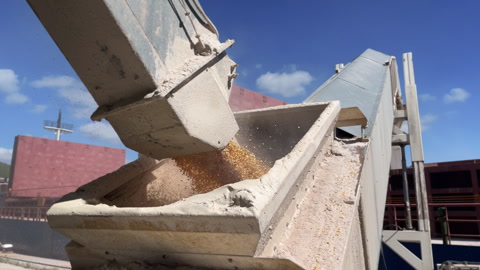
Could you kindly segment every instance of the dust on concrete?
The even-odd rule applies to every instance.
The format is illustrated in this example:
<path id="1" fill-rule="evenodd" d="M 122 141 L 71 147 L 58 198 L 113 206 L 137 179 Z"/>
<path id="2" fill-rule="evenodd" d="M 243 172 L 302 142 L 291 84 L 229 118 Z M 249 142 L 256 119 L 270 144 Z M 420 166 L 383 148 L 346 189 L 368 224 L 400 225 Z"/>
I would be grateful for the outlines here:
<path id="1" fill-rule="evenodd" d="M 363 149 L 366 144 L 361 142 L 348 142 L 334 141 L 329 150 L 322 159 L 318 161 L 307 177 L 314 177 L 312 183 L 307 194 L 299 205 L 295 215 L 288 227 L 282 239 L 275 252 L 277 256 L 287 258 L 302 265 L 306 269 L 338 269 L 344 259 L 351 224 L 354 219 L 354 206 L 356 195 L 355 193 L 358 181 Z"/>
<path id="2" fill-rule="evenodd" d="M 197 42 L 201 44 L 206 48 L 208 48 L 209 53 L 198 55 L 192 55 L 194 51 L 188 50 L 170 50 L 166 60 L 167 65 L 170 67 L 166 75 L 158 78 L 159 84 L 156 90 L 146 95 L 144 98 L 148 99 L 158 95 L 165 96 L 176 86 L 182 82 L 196 71 L 206 64 L 205 59 L 209 59 L 208 56 L 212 55 L 217 55 L 221 49 L 222 45 L 233 43 L 233 40 L 227 40 L 224 44 L 220 43 L 216 35 L 211 33 L 203 33 Z M 185 40 L 181 38 L 175 38 L 173 48 L 180 48 L 185 47 Z"/>
<path id="3" fill-rule="evenodd" d="M 202 268 L 196 268 L 185 266 L 176 266 L 178 267 L 170 266 L 157 265 L 151 266 L 153 265 L 147 265 L 143 263 L 137 262 L 131 262 L 124 265 L 117 263 L 113 262 L 111 263 L 105 264 L 94 268 L 94 269 L 91 270 L 202 270 Z"/>

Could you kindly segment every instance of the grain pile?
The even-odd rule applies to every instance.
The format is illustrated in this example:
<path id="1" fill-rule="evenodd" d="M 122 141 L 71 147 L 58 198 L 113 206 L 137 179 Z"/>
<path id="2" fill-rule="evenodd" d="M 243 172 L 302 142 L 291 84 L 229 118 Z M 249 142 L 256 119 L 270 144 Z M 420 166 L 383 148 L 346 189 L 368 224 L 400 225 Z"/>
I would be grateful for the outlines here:
<path id="1" fill-rule="evenodd" d="M 180 200 L 191 196 L 195 194 L 192 185 L 192 181 L 188 176 L 187 177 L 171 158 L 162 160 L 151 169 L 135 177 L 123 185 L 107 194 L 103 199 L 103 203 L 110 205 L 114 205 L 118 207 L 153 207 L 171 204 Z"/>
<path id="2" fill-rule="evenodd" d="M 102 202 L 110 205 L 114 205 L 118 207 L 153 207 L 167 205 L 197 194 L 205 193 L 227 184 L 233 183 L 247 179 L 256 179 L 268 172 L 269 168 L 266 163 L 256 157 L 254 154 L 232 141 L 222 150 L 177 157 L 173 159 L 169 158 L 161 160 L 156 166 L 144 173 L 134 178 L 127 183 L 112 191 L 102 198 Z"/>
<path id="3" fill-rule="evenodd" d="M 252 153 L 239 145 L 232 140 L 222 151 L 215 151 L 184 156 L 174 158 L 178 167 L 182 169 L 185 175 L 192 179 L 193 189 L 196 194 L 208 192 L 223 185 L 240 181 L 247 179 L 256 179 L 268 172 L 269 168 L 266 163 L 259 159 Z"/>

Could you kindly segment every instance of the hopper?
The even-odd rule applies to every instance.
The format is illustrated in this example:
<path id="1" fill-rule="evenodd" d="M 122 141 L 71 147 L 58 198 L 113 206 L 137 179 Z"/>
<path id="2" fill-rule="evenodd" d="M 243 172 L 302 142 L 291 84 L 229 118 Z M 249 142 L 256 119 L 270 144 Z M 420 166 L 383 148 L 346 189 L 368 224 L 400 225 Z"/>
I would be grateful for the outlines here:
<path id="1" fill-rule="evenodd" d="M 146 157 L 142 157 L 112 173 L 81 187 L 75 192 L 67 195 L 48 212 L 49 223 L 52 228 L 72 239 L 66 249 L 74 269 L 90 269 L 109 264 L 127 265 L 134 263 L 145 265 L 189 266 L 224 269 L 302 269 L 295 263 L 286 259 L 260 256 L 265 248 L 277 240 L 271 235 L 279 220 L 293 214 L 285 211 L 294 200 L 298 190 L 316 155 L 320 155 L 323 147 L 331 142 L 336 119 L 340 109 L 339 101 L 292 105 L 242 112 L 234 114 L 241 130 L 236 137 L 238 144 L 248 149 L 271 166 L 270 170 L 258 179 L 251 179 L 229 184 L 206 193 L 184 198 L 176 202 L 157 207 L 138 207 L 126 204 L 121 207 L 102 203 L 105 198 L 111 198 L 113 194 L 132 183 L 139 184 L 138 178 L 153 176 L 156 170 L 161 169 L 164 163 Z M 174 183 L 177 179 L 168 179 Z"/>

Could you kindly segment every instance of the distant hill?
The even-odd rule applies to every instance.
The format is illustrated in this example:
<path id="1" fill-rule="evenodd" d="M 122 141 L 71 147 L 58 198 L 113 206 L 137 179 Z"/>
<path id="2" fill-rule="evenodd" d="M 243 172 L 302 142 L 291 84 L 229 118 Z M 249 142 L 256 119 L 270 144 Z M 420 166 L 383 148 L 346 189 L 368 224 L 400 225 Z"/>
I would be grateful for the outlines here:
<path id="1" fill-rule="evenodd" d="M 0 162 L 0 178 L 8 178 L 10 175 L 10 165 Z"/>

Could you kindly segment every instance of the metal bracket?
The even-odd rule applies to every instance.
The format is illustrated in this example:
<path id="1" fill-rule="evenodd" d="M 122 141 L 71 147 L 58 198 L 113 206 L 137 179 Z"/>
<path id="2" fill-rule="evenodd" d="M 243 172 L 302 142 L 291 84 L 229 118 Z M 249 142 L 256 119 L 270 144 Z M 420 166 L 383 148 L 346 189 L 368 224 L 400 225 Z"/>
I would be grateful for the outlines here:
<path id="1" fill-rule="evenodd" d="M 429 270 L 433 269 L 433 257 L 431 251 L 431 245 L 430 232 L 406 231 L 400 231 L 384 230 L 382 233 L 382 242 L 386 244 L 390 248 L 410 265 L 414 268 L 418 270 Z M 421 259 L 419 258 L 404 246 L 401 242 L 417 243 L 420 244 L 421 252 Z"/>
<path id="2" fill-rule="evenodd" d="M 362 112 L 358 107 L 351 107 L 347 108 L 342 108 L 340 112 L 339 113 L 336 124 L 336 127 L 356 126 L 360 125 L 361 127 L 361 138 L 364 138 L 364 132 L 367 127 L 368 123 L 368 121 L 364 114 Z"/>
<path id="3" fill-rule="evenodd" d="M 336 64 L 335 67 L 335 73 L 340 73 L 341 70 L 345 67 L 343 63 L 339 63 L 341 64 Z"/>
<path id="4" fill-rule="evenodd" d="M 407 120 L 408 116 L 407 115 L 407 111 L 405 110 L 397 110 L 394 112 L 394 116 L 395 120 L 403 120 L 401 121 Z"/>
<path id="5" fill-rule="evenodd" d="M 392 135 L 392 145 L 408 145 L 410 142 L 407 134 L 399 134 L 395 135 Z"/>
<path id="6" fill-rule="evenodd" d="M 365 116 L 358 107 L 351 107 L 347 108 L 342 108 L 338 116 L 336 127 L 354 126 L 359 125 L 363 127 L 364 129 L 367 125 L 367 119 Z"/>

